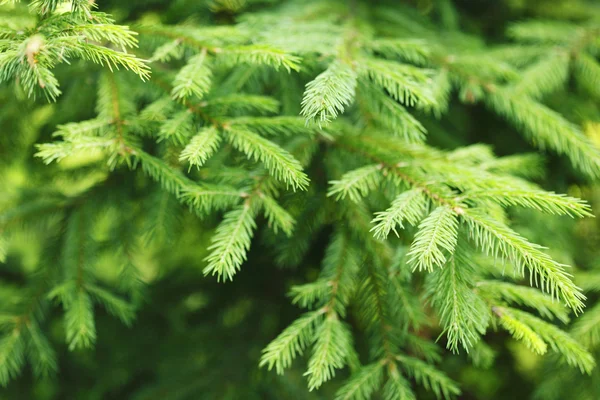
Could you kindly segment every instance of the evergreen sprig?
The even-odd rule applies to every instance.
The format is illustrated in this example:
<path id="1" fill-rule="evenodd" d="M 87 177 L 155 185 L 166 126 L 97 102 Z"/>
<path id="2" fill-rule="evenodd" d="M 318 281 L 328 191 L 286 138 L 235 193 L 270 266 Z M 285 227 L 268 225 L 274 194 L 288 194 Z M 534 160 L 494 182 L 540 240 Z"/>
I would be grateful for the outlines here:
<path id="1" fill-rule="evenodd" d="M 88 0 L 0 1 L 0 125 L 5 128 L 0 143 L 0 381 L 10 397 L 35 397 L 45 389 L 23 376 L 16 386 L 10 383 L 30 368 L 37 380 L 86 368 L 98 383 L 84 390 L 93 398 L 153 396 L 195 398 L 286 397 L 300 395 L 299 377 L 304 376 L 308 399 L 334 393 L 337 400 L 414 400 L 426 390 L 440 400 L 472 395 L 472 387 L 459 385 L 466 375 L 447 371 L 449 352 L 468 355 L 453 358 L 453 366 L 475 365 L 478 374 L 505 358 L 506 346 L 489 346 L 511 336 L 537 354 L 553 353 L 577 388 L 569 395 L 597 399 L 597 388 L 588 388 L 600 344 L 600 308 L 595 304 L 600 281 L 594 258 L 598 247 L 594 180 L 600 177 L 600 137 L 597 130 L 600 71 L 600 11 L 581 0 L 554 3 L 529 1 L 508 7 L 505 12 L 552 17 L 508 24 L 505 44 L 472 30 L 474 17 L 465 3 L 439 0 L 422 9 L 387 1 L 217 0 L 205 2 L 154 2 L 150 12 L 138 2 L 111 2 L 116 16 L 131 20 L 132 29 L 97 9 L 104 6 Z M 516 153 L 520 133 L 537 149 L 557 153 L 548 169 L 540 152 Z M 160 352 L 137 352 L 154 329 L 165 335 Z M 547 378 L 540 373 L 542 399 L 565 393 Z M 53 391 L 66 396 L 81 392 L 85 378 Z M 281 375 L 276 379 L 248 373 L 256 363 Z M 93 368 L 72 359 L 91 357 L 94 346 L 103 354 Z M 106 365 L 122 364 L 127 373 L 105 374 Z M 300 311 L 279 304 L 285 293 Z M 259 360 L 252 349 L 268 342 Z M 224 376 L 231 378 L 226 386 L 214 384 Z M 53 103 L 33 101 L 40 93 Z"/>

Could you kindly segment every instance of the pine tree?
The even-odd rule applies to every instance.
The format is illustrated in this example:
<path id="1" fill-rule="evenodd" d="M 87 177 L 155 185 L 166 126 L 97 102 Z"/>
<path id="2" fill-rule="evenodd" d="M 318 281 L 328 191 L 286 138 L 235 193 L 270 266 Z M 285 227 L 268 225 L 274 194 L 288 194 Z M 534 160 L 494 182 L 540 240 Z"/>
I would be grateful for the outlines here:
<path id="1" fill-rule="evenodd" d="M 593 215 L 600 205 L 597 182 L 600 177 L 600 8 L 584 1 L 501 1 L 487 11 L 460 1 L 413 2 L 342 0 L 243 0 L 94 2 L 87 0 L 0 0 L 0 155 L 0 381 L 7 398 L 58 398 L 380 399 L 529 397 L 513 383 L 532 380 L 506 358 L 533 358 L 535 395 L 541 399 L 598 398 L 596 360 L 600 346 L 599 226 Z M 481 382 L 502 382 L 492 389 Z"/>

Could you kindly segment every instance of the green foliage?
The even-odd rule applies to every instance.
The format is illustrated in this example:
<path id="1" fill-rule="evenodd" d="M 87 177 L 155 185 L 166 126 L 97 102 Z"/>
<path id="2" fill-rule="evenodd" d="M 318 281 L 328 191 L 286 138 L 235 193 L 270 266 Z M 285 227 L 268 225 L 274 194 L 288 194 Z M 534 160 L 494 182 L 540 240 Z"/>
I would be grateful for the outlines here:
<path id="1" fill-rule="evenodd" d="M 203 129 L 192 138 L 181 153 L 180 157 L 180 161 L 187 161 L 190 165 L 190 169 L 192 166 L 201 167 L 217 150 L 221 140 L 218 130 L 214 127 L 209 127 L 204 129 Z"/>
<path id="2" fill-rule="evenodd" d="M 441 269 L 430 275 L 426 295 L 432 299 L 432 304 L 438 311 L 448 339 L 447 347 L 453 351 L 458 351 L 459 344 L 468 351 L 479 339 L 483 335 L 489 323 L 490 313 L 484 301 L 473 290 L 473 267 L 468 257 L 458 251 L 451 260 Z"/>
<path id="3" fill-rule="evenodd" d="M 427 201 L 421 190 L 417 189 L 412 189 L 404 192 L 395 199 L 386 211 L 376 213 L 376 217 L 372 221 L 376 225 L 370 230 L 374 231 L 374 236 L 381 239 L 386 239 L 392 229 L 397 236 L 399 236 L 396 226 L 404 227 L 402 223 L 405 220 L 412 225 L 417 225 L 419 220 L 421 220 L 425 211 L 427 205 Z"/>
<path id="4" fill-rule="evenodd" d="M 217 275 L 219 280 L 232 280 L 237 270 L 239 270 L 241 265 L 246 259 L 246 253 L 250 247 L 252 232 L 256 225 L 254 219 L 254 212 L 251 204 L 245 203 L 240 207 L 228 212 L 219 226 L 213 239 L 213 243 L 208 249 L 212 251 L 207 258 L 208 264 L 204 270 L 205 274 Z"/>
<path id="5" fill-rule="evenodd" d="M 309 179 L 303 171 L 299 162 L 289 153 L 272 142 L 248 130 L 232 127 L 226 129 L 225 133 L 228 140 L 235 148 L 246 154 L 248 158 L 261 161 L 273 176 L 295 189 L 303 189 L 308 185 Z"/>
<path id="6" fill-rule="evenodd" d="M 345 108 L 351 103 L 355 95 L 356 81 L 356 73 L 348 66 L 339 62 L 332 64 L 322 73 L 306 85 L 306 89 L 302 101 L 302 114 L 309 120 L 314 120 L 320 123 L 329 122 L 340 114 L 344 112 Z"/>
<path id="7" fill-rule="evenodd" d="M 457 242 L 457 236 L 458 224 L 455 212 L 450 208 L 446 206 L 441 206 L 436 208 L 433 212 L 420 223 L 418 232 L 415 237 L 408 254 L 409 258 L 408 263 L 413 266 L 413 269 L 432 271 L 435 265 L 442 267 L 446 262 L 446 257 L 444 254 L 444 250 L 451 254 L 453 253 Z"/>
<path id="8" fill-rule="evenodd" d="M 179 71 L 173 83 L 174 85 L 172 92 L 172 96 L 177 99 L 184 99 L 194 95 L 200 99 L 210 90 L 212 73 L 210 68 L 206 65 L 207 61 L 206 51 L 199 54 L 189 59 L 187 65 Z"/>
<path id="9" fill-rule="evenodd" d="M 399 3 L 389 0 L 280 0 L 140 1 L 35 0 L 0 2 L 0 211 L 0 398 L 159 398 L 396 400 L 469 398 L 484 399 L 528 397 L 533 386 L 540 399 L 600 397 L 595 366 L 600 347 L 598 224 L 600 161 L 600 25 L 600 10 L 582 0 L 501 1 L 491 8 L 449 0 Z M 544 358 L 523 355 L 529 350 Z"/>

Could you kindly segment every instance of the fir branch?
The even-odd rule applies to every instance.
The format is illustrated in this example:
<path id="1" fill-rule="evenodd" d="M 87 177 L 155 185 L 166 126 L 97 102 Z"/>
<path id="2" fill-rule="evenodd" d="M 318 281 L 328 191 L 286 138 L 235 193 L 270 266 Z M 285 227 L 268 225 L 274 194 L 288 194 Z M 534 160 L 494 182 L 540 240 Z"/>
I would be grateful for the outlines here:
<path id="1" fill-rule="evenodd" d="M 25 323 L 27 330 L 26 341 L 27 353 L 27 357 L 33 368 L 35 375 L 39 378 L 45 378 L 50 376 L 58 370 L 57 358 L 55 352 L 47 338 L 43 334 L 35 321 L 30 320 Z"/>
<path id="2" fill-rule="evenodd" d="M 203 98 L 206 93 L 210 90 L 212 79 L 212 72 L 207 59 L 206 50 L 188 59 L 187 63 L 177 74 L 173 83 L 172 95 L 175 99 L 180 100 L 187 99 L 193 95 L 198 99 Z"/>
<path id="3" fill-rule="evenodd" d="M 272 175 L 277 179 L 292 187 L 293 190 L 299 189 L 303 190 L 307 187 L 309 180 L 307 176 L 302 170 L 301 164 L 295 159 L 285 150 L 274 143 L 250 131 L 238 128 L 233 126 L 225 127 L 226 138 L 237 149 L 246 154 L 248 158 L 262 162 Z"/>
<path id="4" fill-rule="evenodd" d="M 592 349 L 597 349 L 600 344 L 600 304 L 596 304 L 594 307 L 588 310 L 580 317 L 576 320 L 571 331 L 572 336 L 580 343 L 587 348 Z"/>
<path id="5" fill-rule="evenodd" d="M 0 341 L 0 385 L 5 386 L 13 379 L 17 377 L 20 373 L 25 361 L 25 355 L 24 340 L 18 331 L 4 337 Z"/>
<path id="6" fill-rule="evenodd" d="M 435 106 L 435 100 L 432 95 L 431 88 L 431 75 L 430 71 L 412 66 L 373 58 L 360 59 L 360 70 L 361 75 L 369 77 L 375 84 L 386 90 L 396 100 L 405 105 L 412 106 L 418 105 L 421 107 L 431 107 Z"/>
<path id="7" fill-rule="evenodd" d="M 542 148 L 549 147 L 557 152 L 568 156 L 576 168 L 592 177 L 600 176 L 600 153 L 576 126 L 564 119 L 561 115 L 529 98 L 516 95 L 505 89 L 498 89 L 486 98 L 488 105 L 501 115 L 507 118 L 526 134 L 536 145 Z"/>
<path id="8" fill-rule="evenodd" d="M 370 230 L 374 232 L 374 236 L 379 239 L 386 239 L 392 229 L 397 236 L 399 236 L 395 226 L 399 225 L 401 229 L 404 229 L 403 220 L 412 225 L 416 226 L 423 217 L 427 209 L 428 204 L 426 198 L 421 190 L 417 189 L 412 189 L 402 193 L 394 200 L 389 208 L 385 211 L 376 213 L 372 223 L 376 225 Z"/>
<path id="9" fill-rule="evenodd" d="M 503 224 L 490 218 L 479 210 L 470 209 L 462 215 L 469 226 L 472 238 L 483 251 L 496 257 L 504 257 L 515 264 L 522 275 L 525 268 L 529 269 L 531 276 L 531 283 L 535 282 L 540 288 L 556 298 L 561 298 L 571 308 L 576 312 L 581 312 L 584 306 L 583 301 L 585 297 L 564 270 L 564 265 L 558 263 L 541 251 L 543 247 L 531 243 Z"/>
<path id="10" fill-rule="evenodd" d="M 368 165 L 348 172 L 342 176 L 340 180 L 334 180 L 330 181 L 330 188 L 327 194 L 328 197 L 335 196 L 335 200 L 341 200 L 347 197 L 354 202 L 359 202 L 361 198 L 366 196 L 372 191 L 379 187 L 379 185 L 383 178 L 382 168 L 381 165 Z"/>
<path id="11" fill-rule="evenodd" d="M 116 25 L 114 20 L 107 14 L 96 12 L 92 12 L 92 23 L 75 24 L 61 32 L 69 34 L 74 32 L 82 34 L 89 40 L 101 43 L 107 41 L 122 48 L 124 52 L 126 48 L 132 48 L 137 47 L 137 33 L 132 31 L 126 26 Z M 48 20 L 45 24 L 49 24 Z"/>
<path id="12" fill-rule="evenodd" d="M 199 216 L 205 216 L 212 212 L 226 209 L 237 204 L 246 194 L 232 187 L 223 185 L 213 185 L 204 183 L 202 184 L 189 184 L 182 187 L 178 193 L 178 199 L 183 203 L 188 205 Z"/>
<path id="13" fill-rule="evenodd" d="M 579 271 L 575 277 L 575 281 L 579 287 L 580 286 L 583 291 L 588 292 L 588 291 L 595 292 L 600 292 L 600 274 L 594 271 Z"/>
<path id="14" fill-rule="evenodd" d="M 291 237 L 295 223 L 295 219 L 270 196 L 262 195 L 260 199 L 262 203 L 266 218 L 267 218 L 269 227 L 276 233 L 280 230 L 287 236 Z"/>
<path id="15" fill-rule="evenodd" d="M 591 94 L 597 98 L 600 98 L 600 65 L 596 59 L 585 53 L 581 52 L 577 56 L 574 61 L 574 70 L 577 83 L 587 90 Z"/>
<path id="16" fill-rule="evenodd" d="M 379 88 L 373 87 L 375 85 L 371 85 L 360 84 L 359 91 L 358 102 L 364 105 L 372 118 L 378 123 L 391 130 L 394 135 L 404 137 L 407 142 L 422 143 L 425 139 L 426 129 L 416 118 L 409 113 L 407 109 L 388 96 Z"/>
<path id="17" fill-rule="evenodd" d="M 344 112 L 345 108 L 351 104 L 354 99 L 357 80 L 357 75 L 350 66 L 340 62 L 333 62 L 327 69 L 306 85 L 306 88 L 303 96 L 301 113 L 307 120 L 316 122 L 320 125 L 324 123 L 328 123 Z"/>
<path id="18" fill-rule="evenodd" d="M 151 58 L 148 60 L 150 63 L 158 61 L 161 62 L 168 62 L 174 59 L 181 59 L 184 55 L 184 48 L 182 45 L 182 40 L 176 39 L 171 41 L 167 42 L 160 46 L 156 48 Z"/>
<path id="19" fill-rule="evenodd" d="M 541 21 L 531 20 L 512 24 L 507 31 L 507 35 L 512 38 L 525 43 L 554 44 L 561 44 L 566 43 L 577 36 L 577 27 L 572 24 L 558 21 Z"/>
<path id="20" fill-rule="evenodd" d="M 555 326 L 544 321 L 528 313 L 514 309 L 504 308 L 499 308 L 495 312 L 499 314 L 501 319 L 504 315 L 509 315 L 517 321 L 533 330 L 544 340 L 549 344 L 553 351 L 559 353 L 561 357 L 568 365 L 579 368 L 582 373 L 590 374 L 592 369 L 596 366 L 593 356 L 575 340 L 566 333 Z"/>
<path id="21" fill-rule="evenodd" d="M 282 136 L 303 135 L 310 135 L 314 133 L 314 129 L 306 125 L 304 120 L 302 118 L 293 116 L 277 116 L 275 117 L 243 117 L 232 119 L 227 121 L 226 124 L 259 133 L 262 135 L 271 136 Z"/>
<path id="22" fill-rule="evenodd" d="M 212 244 L 208 248 L 211 252 L 205 259 L 209 264 L 203 269 L 204 275 L 217 275 L 217 280 L 233 280 L 233 277 L 240 268 L 242 263 L 246 260 L 246 254 L 250 247 L 251 240 L 256 224 L 254 219 L 256 212 L 253 205 L 247 202 L 224 215 L 224 219 L 217 228 L 216 232 L 212 239 Z"/>
<path id="23" fill-rule="evenodd" d="M 271 66 L 277 70 L 282 67 L 288 72 L 300 70 L 300 64 L 301 59 L 273 46 L 257 44 L 245 45 L 230 46 L 214 50 L 217 56 L 219 61 L 223 62 L 230 65 L 242 63 Z"/>
<path id="24" fill-rule="evenodd" d="M 316 303 L 321 302 L 326 299 L 331 290 L 331 283 L 324 279 L 320 279 L 315 282 L 292 286 L 289 292 L 289 295 L 292 299 L 292 303 L 299 305 L 304 308 L 311 308 Z"/>
<path id="25" fill-rule="evenodd" d="M 212 113 L 217 112 L 221 115 L 227 115 L 228 111 L 233 110 L 238 110 L 245 113 L 254 112 L 265 114 L 275 113 L 279 108 L 279 101 L 271 97 L 257 95 L 232 93 L 217 97 L 213 97 L 206 99 L 203 107 Z"/>
<path id="26" fill-rule="evenodd" d="M 171 118 L 167 120 L 162 124 L 158 133 L 158 137 L 159 141 L 170 141 L 181 146 L 186 143 L 194 128 L 194 114 L 189 110 L 185 110 L 177 113 Z"/>
<path id="27" fill-rule="evenodd" d="M 352 346 L 352 337 L 347 327 L 334 315 L 330 314 L 315 332 L 316 340 L 311 357 L 308 364 L 308 368 L 305 374 L 308 378 L 309 390 L 317 389 L 325 382 L 331 379 L 335 376 L 335 369 L 339 369 L 344 366 L 351 350 Z"/>
<path id="28" fill-rule="evenodd" d="M 290 325 L 274 340 L 263 350 L 263 354 L 259 366 L 266 366 L 270 370 L 275 367 L 277 374 L 283 374 L 285 368 L 290 367 L 294 358 L 299 354 L 302 354 L 307 345 L 313 340 L 315 325 L 319 319 L 323 317 L 323 311 L 312 311 L 304 314 Z"/>
<path id="29" fill-rule="evenodd" d="M 547 345 L 539 335 L 530 327 L 518 319 L 513 317 L 512 313 L 507 313 L 500 310 L 496 309 L 496 313 L 500 313 L 500 323 L 504 329 L 506 329 L 516 340 L 523 341 L 528 348 L 538 354 L 542 355 L 547 352 Z"/>
<path id="30" fill-rule="evenodd" d="M 71 141 L 57 142 L 40 144 L 36 145 L 38 150 L 35 154 L 36 157 L 42 158 L 45 164 L 50 164 L 53 162 L 59 162 L 68 157 L 69 156 L 85 151 L 89 156 L 97 152 L 102 153 L 106 150 L 109 150 L 117 144 L 113 138 L 77 136 Z"/>
<path id="31" fill-rule="evenodd" d="M 160 184 L 164 189 L 173 194 L 178 194 L 184 187 L 193 186 L 193 182 L 186 177 L 179 171 L 171 167 L 163 161 L 139 149 L 132 150 L 132 154 L 140 161 L 143 171 Z"/>
<path id="32" fill-rule="evenodd" d="M 449 399 L 453 396 L 459 395 L 461 392 L 456 383 L 432 366 L 416 358 L 402 355 L 397 355 L 396 358 L 400 363 L 400 365 L 404 371 L 427 389 L 433 391 L 437 398 Z"/>
<path id="33" fill-rule="evenodd" d="M 536 289 L 518 285 L 512 283 L 493 280 L 488 281 L 481 281 L 477 283 L 477 291 L 481 292 L 482 296 L 493 299 L 503 300 L 507 302 L 529 307 L 534 309 L 544 317 L 550 319 L 556 318 L 565 324 L 569 322 L 568 309 L 561 303 Z"/>
<path id="34" fill-rule="evenodd" d="M 89 60 L 97 64 L 108 67 L 109 71 L 119 70 L 119 67 L 122 67 L 133 72 L 140 77 L 144 81 L 150 79 L 150 71 L 148 66 L 141 60 L 134 55 L 129 53 L 120 52 L 112 49 L 96 45 L 89 43 L 74 46 L 73 50 L 81 59 Z M 73 40 L 73 38 L 64 37 L 65 44 L 69 40 Z"/>
<path id="35" fill-rule="evenodd" d="M 470 199 L 475 200 L 489 200 L 498 203 L 504 207 L 511 206 L 521 206 L 556 215 L 568 215 L 572 217 L 592 217 L 591 208 L 587 203 L 582 200 L 565 195 L 552 192 L 547 192 L 539 190 L 525 190 L 521 189 L 509 190 L 503 189 L 493 190 L 488 189 L 484 191 L 477 191 L 469 192 L 460 198 L 464 200 Z"/>
<path id="36" fill-rule="evenodd" d="M 111 121 L 100 118 L 84 121 L 69 123 L 57 126 L 57 130 L 53 134 L 53 136 L 61 136 L 73 140 L 80 136 L 94 136 L 102 131 L 111 124 Z"/>
<path id="37" fill-rule="evenodd" d="M 363 367 L 357 372 L 353 374 L 350 378 L 336 393 L 336 400 L 366 400 L 370 399 L 372 394 L 378 389 L 383 379 L 383 363 L 380 362 L 376 362 Z"/>
<path id="38" fill-rule="evenodd" d="M 481 298 L 472 291 L 474 271 L 470 264 L 470 259 L 458 251 L 447 265 L 431 274 L 427 282 L 426 295 L 440 315 L 441 322 L 448 339 L 447 347 L 454 352 L 458 352 L 459 344 L 468 352 L 479 340 L 481 335 L 484 335 L 490 319 L 488 308 Z"/>
<path id="39" fill-rule="evenodd" d="M 346 312 L 344 308 L 350 300 L 356 284 L 356 275 L 360 268 L 360 259 L 359 252 L 354 245 L 351 239 L 349 233 L 342 229 L 335 232 L 329 244 L 326 249 L 321 272 L 319 279 L 326 280 L 330 290 L 327 296 L 328 300 L 324 306 L 329 314 L 335 313 L 343 315 Z"/>
<path id="40" fill-rule="evenodd" d="M 211 126 L 202 128 L 190 141 L 180 154 L 179 161 L 188 161 L 190 170 L 193 166 L 200 167 L 215 153 L 219 146 L 221 139 L 219 132 L 216 128 Z"/>
<path id="41" fill-rule="evenodd" d="M 529 96 L 536 99 L 560 89 L 566 85 L 569 75 L 569 59 L 568 54 L 561 52 L 549 56 L 537 62 L 524 71 L 519 82 L 512 87 L 516 95 Z"/>
<path id="42" fill-rule="evenodd" d="M 131 325 L 135 317 L 133 305 L 112 293 L 98 286 L 89 283 L 85 285 L 86 291 L 99 303 L 103 305 L 109 313 L 118 318 L 127 326 Z"/>
<path id="43" fill-rule="evenodd" d="M 422 105 L 422 108 L 426 111 L 431 113 L 438 118 L 448 110 L 451 92 L 452 88 L 451 75 L 447 68 L 444 67 L 437 71 L 437 73 L 432 77 L 431 90 L 431 94 L 434 101 L 432 105 Z"/>
<path id="44" fill-rule="evenodd" d="M 415 394 L 411 390 L 409 382 L 399 373 L 396 364 L 393 363 L 388 366 L 388 378 L 387 382 L 383 388 L 383 400 L 416 400 Z"/>
<path id="45" fill-rule="evenodd" d="M 413 269 L 433 271 L 434 264 L 442 268 L 446 262 L 446 257 L 443 250 L 452 255 L 457 242 L 458 224 L 457 216 L 453 210 L 447 206 L 441 206 L 437 208 L 419 224 L 419 229 L 407 255 L 409 258 L 408 263 L 412 265 Z"/>
<path id="46" fill-rule="evenodd" d="M 426 41 L 419 39 L 402 39 L 376 38 L 366 43 L 367 48 L 388 58 L 396 58 L 419 65 L 426 64 L 431 55 L 431 52 Z"/>
<path id="47" fill-rule="evenodd" d="M 96 340 L 96 330 L 93 312 L 93 306 L 90 296 L 82 289 L 75 289 L 76 292 L 62 298 L 67 300 L 65 304 L 65 323 L 66 337 L 70 350 L 84 348 L 88 348 L 93 346 Z"/>
<path id="48" fill-rule="evenodd" d="M 483 341 L 478 341 L 474 347 L 471 350 L 468 355 L 470 359 L 475 367 L 483 369 L 487 369 L 491 368 L 494 363 L 497 353 L 495 350 Z"/>
<path id="49" fill-rule="evenodd" d="M 481 163 L 480 167 L 493 173 L 508 174 L 518 176 L 525 178 L 539 178 L 544 176 L 543 161 L 543 157 L 534 153 L 528 154 L 519 154 L 498 158 Z"/>
<path id="50" fill-rule="evenodd" d="M 8 240 L 0 229 L 0 263 L 5 263 L 6 261 L 7 254 L 8 248 Z"/>

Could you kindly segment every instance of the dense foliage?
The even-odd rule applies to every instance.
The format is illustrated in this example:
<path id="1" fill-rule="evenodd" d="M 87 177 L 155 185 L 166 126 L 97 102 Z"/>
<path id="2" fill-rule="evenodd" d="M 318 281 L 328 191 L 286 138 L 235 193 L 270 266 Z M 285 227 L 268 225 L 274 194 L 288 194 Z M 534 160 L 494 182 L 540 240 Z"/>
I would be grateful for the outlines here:
<path id="1" fill-rule="evenodd" d="M 409 399 L 600 398 L 600 374 L 595 362 L 600 353 L 600 224 L 595 218 L 600 201 L 600 6 L 580 0 L 413 0 L 180 0 L 176 1 L 0 0 L 0 385 L 0 398 L 55 399 Z"/>

